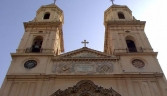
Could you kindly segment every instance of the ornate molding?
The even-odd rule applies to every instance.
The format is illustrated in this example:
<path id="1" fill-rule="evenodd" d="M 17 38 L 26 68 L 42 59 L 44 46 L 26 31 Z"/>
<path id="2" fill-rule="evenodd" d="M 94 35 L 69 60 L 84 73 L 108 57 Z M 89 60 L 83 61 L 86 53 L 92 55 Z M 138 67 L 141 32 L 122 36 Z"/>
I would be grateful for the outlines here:
<path id="1" fill-rule="evenodd" d="M 63 79 L 61 78 L 66 79 L 73 78 L 77 79 L 76 78 L 80 79 L 83 78 L 81 79 L 87 78 L 110 78 L 114 79 L 119 78 L 133 78 L 131 79 L 140 78 L 147 79 L 151 78 L 152 79 L 156 77 L 157 78 L 161 78 L 165 75 L 163 73 L 159 73 L 151 72 L 150 73 L 146 72 L 138 73 L 140 72 L 133 73 L 135 72 L 124 72 L 124 74 L 108 74 L 104 75 L 104 74 L 95 75 L 92 77 L 92 75 L 60 75 L 50 74 L 46 75 L 45 73 L 41 74 L 31 74 L 27 75 L 23 74 L 13 74 L 7 75 L 7 80 L 23 80 L 28 79 L 35 80 L 42 79 L 40 80 L 47 79 L 47 80 L 51 79 L 56 78 L 54 79 L 58 78 Z"/>
<path id="2" fill-rule="evenodd" d="M 52 96 L 122 96 L 111 88 L 107 89 L 106 89 L 100 86 L 95 85 L 92 81 L 88 80 L 82 80 L 79 82 L 74 86 L 72 87 L 67 88 L 69 89 L 64 90 L 60 90 L 60 89 L 56 91 L 56 92 L 51 95 Z"/>

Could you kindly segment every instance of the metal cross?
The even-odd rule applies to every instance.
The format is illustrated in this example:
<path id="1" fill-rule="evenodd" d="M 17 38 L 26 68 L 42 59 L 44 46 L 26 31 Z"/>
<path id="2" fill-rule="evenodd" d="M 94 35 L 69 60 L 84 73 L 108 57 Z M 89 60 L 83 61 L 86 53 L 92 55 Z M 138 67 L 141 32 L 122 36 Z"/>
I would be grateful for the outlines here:
<path id="1" fill-rule="evenodd" d="M 85 40 L 84 41 L 80 42 L 84 44 L 84 47 L 86 47 L 86 44 L 90 43 Z"/>
<path id="2" fill-rule="evenodd" d="M 112 4 L 113 6 L 114 4 L 114 0 L 111 0 Z"/>
<path id="3" fill-rule="evenodd" d="M 56 0 L 54 0 L 54 5 L 56 2 Z"/>

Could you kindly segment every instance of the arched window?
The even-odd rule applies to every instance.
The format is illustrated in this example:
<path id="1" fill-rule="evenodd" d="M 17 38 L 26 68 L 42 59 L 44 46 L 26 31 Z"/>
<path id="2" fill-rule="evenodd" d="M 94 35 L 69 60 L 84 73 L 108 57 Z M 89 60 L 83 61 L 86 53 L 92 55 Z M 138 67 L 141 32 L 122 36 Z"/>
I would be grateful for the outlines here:
<path id="1" fill-rule="evenodd" d="M 127 36 L 126 38 L 126 42 L 128 49 L 127 47 L 128 51 L 129 52 L 137 52 L 137 50 L 134 40 L 134 38 L 130 36 Z"/>
<path id="2" fill-rule="evenodd" d="M 125 17 L 123 13 L 121 12 L 119 12 L 118 15 L 119 19 L 125 19 Z"/>
<path id="3" fill-rule="evenodd" d="M 43 41 L 43 37 L 39 36 L 37 36 L 36 38 L 35 36 L 32 46 L 32 52 L 41 52 L 41 49 Z"/>
<path id="4" fill-rule="evenodd" d="M 132 40 L 126 40 L 127 45 L 129 53 L 130 52 L 137 52 L 137 50 L 135 44 Z"/>
<path id="5" fill-rule="evenodd" d="M 50 18 L 50 14 L 51 13 L 47 12 L 44 14 L 44 18 L 42 19 L 49 19 Z"/>

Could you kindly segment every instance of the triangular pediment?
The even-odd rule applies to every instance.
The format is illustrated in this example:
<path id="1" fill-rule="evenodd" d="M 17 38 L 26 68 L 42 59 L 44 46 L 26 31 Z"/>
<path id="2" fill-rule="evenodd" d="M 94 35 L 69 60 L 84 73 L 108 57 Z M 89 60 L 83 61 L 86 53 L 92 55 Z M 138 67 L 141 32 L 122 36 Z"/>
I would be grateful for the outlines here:
<path id="1" fill-rule="evenodd" d="M 111 55 L 108 55 L 102 52 L 95 50 L 85 47 L 84 47 L 80 49 L 79 49 L 69 52 L 62 54 L 58 56 L 55 57 L 62 58 L 97 58 L 104 57 L 102 58 L 107 57 L 111 57 Z"/>

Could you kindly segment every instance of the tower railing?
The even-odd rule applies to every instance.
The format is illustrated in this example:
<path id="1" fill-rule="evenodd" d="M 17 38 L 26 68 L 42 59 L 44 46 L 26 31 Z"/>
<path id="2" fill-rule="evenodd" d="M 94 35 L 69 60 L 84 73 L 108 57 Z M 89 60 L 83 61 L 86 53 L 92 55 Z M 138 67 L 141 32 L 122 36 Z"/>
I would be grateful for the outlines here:
<path id="1" fill-rule="evenodd" d="M 126 48 L 126 50 L 128 53 L 137 52 L 143 52 L 143 48 L 141 47 L 133 47 L 129 48 Z"/>
<path id="2" fill-rule="evenodd" d="M 41 53 L 43 49 L 41 48 L 36 48 L 28 47 L 30 48 L 26 48 L 25 53 Z"/>
<path id="3" fill-rule="evenodd" d="M 113 54 L 118 53 L 123 53 L 121 52 L 125 53 L 123 52 L 132 53 L 139 53 L 146 52 L 146 49 L 145 49 L 141 47 L 133 47 L 135 48 L 132 47 L 130 48 L 118 49 L 114 49 Z"/>

